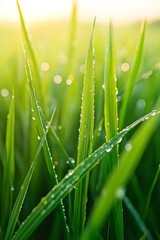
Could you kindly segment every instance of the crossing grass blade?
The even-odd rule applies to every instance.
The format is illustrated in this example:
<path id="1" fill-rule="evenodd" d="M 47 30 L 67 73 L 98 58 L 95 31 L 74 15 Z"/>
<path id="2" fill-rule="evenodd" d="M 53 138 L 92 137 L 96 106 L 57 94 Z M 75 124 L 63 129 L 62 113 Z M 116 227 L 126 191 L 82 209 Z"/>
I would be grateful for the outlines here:
<path id="1" fill-rule="evenodd" d="M 142 24 L 140 32 L 140 36 L 136 49 L 133 66 L 131 71 L 129 79 L 127 82 L 126 88 L 124 93 L 123 100 L 120 112 L 120 119 L 119 126 L 121 130 L 125 124 L 125 120 L 128 110 L 129 102 L 132 91 L 135 83 L 138 71 L 140 67 L 142 57 L 143 49 L 145 34 L 146 23 L 146 19 L 145 19 Z"/>
<path id="2" fill-rule="evenodd" d="M 115 169 L 107 182 L 105 187 L 102 191 L 102 195 L 100 196 L 95 205 L 92 212 L 87 224 L 85 233 L 84 234 L 83 239 L 92 239 L 96 231 L 100 230 L 104 222 L 108 216 L 111 209 L 114 203 L 116 197 L 119 192 L 127 183 L 132 175 L 140 160 L 143 153 L 156 126 L 157 118 L 155 117 L 141 125 L 139 129 L 135 133 L 130 141 L 132 148 L 130 152 L 124 151 L 121 156 L 119 166 Z M 154 116 L 157 112 L 153 110 L 150 116 Z M 147 115 L 144 119 L 148 119 Z"/>
<path id="3" fill-rule="evenodd" d="M 84 84 L 82 96 L 81 116 L 80 123 L 78 147 L 77 165 L 79 165 L 92 151 L 93 138 L 94 124 L 94 94 L 95 90 L 94 81 L 94 67 L 93 44 L 93 33 L 95 25 L 95 19 L 93 25 L 93 26 L 89 43 L 89 45 L 86 58 L 86 66 L 84 78 Z M 87 173 L 87 176 L 79 184 L 76 190 L 75 191 L 74 202 L 73 225 L 73 238 L 75 239 L 79 239 L 81 231 L 82 232 L 83 231 L 86 217 L 86 208 L 88 188 L 89 175 Z"/>
<path id="4" fill-rule="evenodd" d="M 15 234 L 13 238 L 15 240 L 23 239 L 24 240 L 28 238 L 40 224 L 53 210 L 68 193 L 81 181 L 89 171 L 99 163 L 101 159 L 105 157 L 112 149 L 117 143 L 121 141 L 124 136 L 132 129 L 138 125 L 139 123 L 144 121 L 156 114 L 160 114 L 160 110 L 154 111 L 146 115 L 135 122 L 126 128 L 106 143 L 105 143 L 98 149 L 83 161 L 74 169 L 71 171 L 49 192 L 33 210 L 31 213 L 21 225 Z M 88 225 L 87 231 L 85 232 L 84 239 L 92 239 L 90 234 L 94 232 L 94 229 L 97 233 L 97 222 L 106 209 L 106 202 L 107 204 L 107 211 L 109 211 L 114 201 L 115 194 L 119 187 L 123 186 L 129 178 L 133 170 L 136 163 L 131 160 L 128 165 L 128 156 L 124 156 L 118 167 L 111 176 L 108 186 L 107 190 L 108 200 L 105 199 L 105 204 L 103 205 L 103 209 L 93 225 Z M 155 121 L 152 120 L 147 122 L 148 125 L 147 128 L 155 124 Z M 142 126 L 141 135 L 146 134 L 146 127 Z M 127 167 L 125 166 L 127 161 Z M 140 132 L 138 130 L 138 135 Z M 109 206 L 108 204 L 107 200 L 109 202 Z M 116 180 L 119 179 L 119 181 Z"/>
<path id="5" fill-rule="evenodd" d="M 35 71 L 35 79 L 36 77 L 35 85 L 38 90 L 39 96 L 42 103 L 44 102 L 44 100 L 42 97 L 42 90 L 40 77 L 38 64 L 35 53 L 33 45 L 31 38 L 31 33 L 30 35 L 29 31 L 26 26 L 23 15 L 21 10 L 20 5 L 18 0 L 16 0 L 18 12 L 19 14 L 21 25 L 24 38 L 25 45 L 27 50 L 29 54 L 30 60 L 32 62 L 34 71 Z M 43 99 L 43 101 L 41 100 Z"/>
<path id="6" fill-rule="evenodd" d="M 109 33 L 109 41 L 107 50 L 105 67 L 104 82 L 104 95 L 105 99 L 104 104 L 105 129 L 106 133 L 106 142 L 108 142 L 113 136 L 117 135 L 118 123 L 117 101 L 117 93 L 116 78 L 115 74 L 114 53 L 114 47 L 113 30 L 111 21 L 110 20 Z M 110 220 L 110 226 L 112 226 L 115 230 L 115 234 L 114 238 L 117 239 L 122 240 L 124 235 L 123 230 L 123 222 L 122 205 L 122 201 L 120 200 L 116 201 L 114 206 L 112 210 L 112 217 Z M 118 144 L 107 157 L 107 161 L 103 161 L 102 164 L 102 171 L 108 167 L 108 170 L 105 175 L 106 175 L 105 180 L 107 177 L 107 173 L 110 174 L 113 170 L 119 163 L 118 150 Z M 106 165 L 108 166 L 103 166 Z M 101 171 L 100 174 L 101 176 Z"/>
<path id="7" fill-rule="evenodd" d="M 3 171 L 2 188 L 2 197 L 1 214 L 0 218 L 1 220 L 2 232 L 2 236 L 3 236 L 10 213 L 12 206 L 12 200 L 14 188 L 15 167 L 14 147 L 14 135 L 15 129 L 14 131 L 15 123 L 15 108 L 14 91 L 12 97 L 10 104 L 10 105 L 7 122 L 6 137 L 6 151 Z"/>
<path id="8" fill-rule="evenodd" d="M 44 133 L 45 133 L 45 128 L 42 119 L 41 115 L 40 108 L 36 95 L 36 93 L 32 80 L 32 76 L 29 61 L 26 54 L 25 50 L 24 48 L 24 53 L 26 64 L 26 71 L 28 82 L 31 98 L 32 103 L 33 107 L 33 121 L 34 119 L 37 127 L 38 135 L 38 137 L 42 138 Z M 58 184 L 58 179 L 55 171 L 55 167 L 53 163 L 53 161 L 48 143 L 47 139 L 46 138 L 43 147 L 43 151 L 46 164 L 48 172 L 51 182 L 53 185 Z M 65 215 L 63 203 L 61 202 L 59 210 L 60 211 L 60 215 L 62 218 L 63 222 L 65 226 L 66 234 L 68 234 L 69 230 L 68 226 L 66 222 L 66 217 Z"/>
<path id="9" fill-rule="evenodd" d="M 15 229 L 16 224 L 24 202 L 28 189 L 30 183 L 32 178 L 37 161 L 37 159 L 40 153 L 44 143 L 53 118 L 55 111 L 54 111 L 49 122 L 48 123 L 46 130 L 40 143 L 33 161 L 26 176 L 19 192 L 13 207 L 9 220 L 7 229 L 5 234 L 4 239 L 5 240 L 11 239 Z"/>

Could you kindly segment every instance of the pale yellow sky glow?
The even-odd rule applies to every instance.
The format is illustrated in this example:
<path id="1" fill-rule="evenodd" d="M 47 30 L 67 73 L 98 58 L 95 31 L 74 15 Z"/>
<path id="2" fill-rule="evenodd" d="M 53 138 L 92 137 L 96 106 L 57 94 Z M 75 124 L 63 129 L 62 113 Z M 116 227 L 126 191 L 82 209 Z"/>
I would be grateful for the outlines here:
<path id="1" fill-rule="evenodd" d="M 146 16 L 148 20 L 152 20 L 160 17 L 160 0 L 77 0 L 78 6 L 78 13 L 79 19 L 86 20 L 92 20 L 95 15 L 98 21 L 105 21 L 112 17 L 114 21 L 121 22 L 135 20 L 142 20 Z M 68 18 L 70 14 L 73 0 L 19 0 L 21 7 L 25 17 L 31 20 L 36 20 L 50 18 Z M 16 0 L 0 0 L 0 19 L 18 19 L 18 16 L 16 6 Z"/>

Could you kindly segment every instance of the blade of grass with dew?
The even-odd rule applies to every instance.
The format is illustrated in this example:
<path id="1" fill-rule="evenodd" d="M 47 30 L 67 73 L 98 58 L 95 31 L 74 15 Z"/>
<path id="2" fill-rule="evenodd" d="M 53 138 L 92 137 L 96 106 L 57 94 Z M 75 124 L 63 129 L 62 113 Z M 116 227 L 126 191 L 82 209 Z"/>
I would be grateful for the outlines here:
<path id="1" fill-rule="evenodd" d="M 89 45 L 86 58 L 86 66 L 84 78 L 84 84 L 82 96 L 81 116 L 80 123 L 80 128 L 79 135 L 78 148 L 77 165 L 78 165 L 92 152 L 92 148 L 94 125 L 94 94 L 95 90 L 94 83 L 94 67 L 93 44 L 93 33 L 95 25 L 95 18 L 94 21 L 90 38 Z M 89 175 L 87 174 L 86 178 L 81 182 L 79 184 L 76 190 L 75 191 L 74 202 L 73 225 L 73 238 L 75 239 L 79 239 L 81 232 L 83 231 L 86 217 L 86 209 L 87 197 L 88 187 Z"/>
<path id="2" fill-rule="evenodd" d="M 45 130 L 42 119 L 39 104 L 36 96 L 36 92 L 32 81 L 32 76 L 28 58 L 27 57 L 25 50 L 24 48 L 24 53 L 26 64 L 26 73 L 28 81 L 31 98 L 31 99 L 33 106 L 34 114 L 33 121 L 34 119 L 37 126 L 37 128 L 39 135 L 40 139 L 42 138 L 45 131 Z M 55 171 L 55 167 L 53 163 L 51 154 L 47 139 L 46 138 L 43 147 L 43 151 L 46 164 L 49 176 L 52 183 L 54 185 L 58 183 L 58 179 Z M 61 202 L 59 209 L 60 216 L 62 217 L 63 222 L 65 226 L 66 234 L 70 233 L 69 232 L 69 228 L 66 221 L 65 208 L 64 210 L 63 202 Z"/>
<path id="3" fill-rule="evenodd" d="M 121 156 L 119 165 L 113 172 L 109 179 L 106 183 L 106 185 L 102 191 L 102 194 L 97 201 L 92 211 L 86 227 L 86 230 L 82 238 L 90 240 L 94 235 L 94 233 L 102 227 L 104 222 L 108 216 L 111 209 L 115 201 L 115 197 L 119 191 L 127 183 L 134 172 L 148 143 L 150 138 L 153 133 L 155 129 L 158 118 L 155 117 L 141 125 L 139 129 L 135 133 L 130 141 L 132 148 L 130 152 L 124 151 Z M 160 111 L 157 112 L 153 110 L 150 115 L 153 116 L 160 113 Z M 146 121 L 149 116 L 145 116 Z M 121 195 L 117 197 L 122 197 Z"/>
<path id="4" fill-rule="evenodd" d="M 123 202 L 124 202 L 127 208 L 132 215 L 135 221 L 135 222 L 139 228 L 142 232 L 142 233 L 146 234 L 146 238 L 147 240 L 151 240 L 153 239 L 150 233 L 145 224 L 140 215 L 135 208 L 128 197 L 124 196 L 123 198 Z"/>
<path id="5" fill-rule="evenodd" d="M 32 62 L 35 73 L 36 80 L 35 83 L 36 87 L 38 90 L 39 95 L 42 103 L 43 103 L 44 99 L 42 97 L 42 90 L 40 77 L 38 65 L 36 57 L 34 50 L 33 44 L 31 39 L 31 35 L 27 29 L 22 12 L 20 6 L 19 2 L 20 1 L 16 0 L 18 11 L 20 19 L 22 30 L 23 34 L 26 47 L 29 53 L 30 59 Z"/>
<path id="6" fill-rule="evenodd" d="M 117 101 L 117 94 L 116 79 L 115 74 L 114 53 L 114 48 L 113 29 L 111 21 L 110 20 L 109 33 L 109 41 L 108 45 L 105 65 L 104 82 L 104 95 L 105 99 L 104 104 L 105 129 L 106 133 L 106 142 L 108 142 L 113 136 L 117 135 L 118 123 Z M 114 206 L 112 209 L 112 218 L 110 219 L 111 223 L 111 225 L 115 231 L 115 236 L 114 238 L 119 240 L 123 240 L 124 236 L 123 225 L 122 202 L 121 199 L 118 200 L 120 201 L 116 201 Z M 101 170 L 106 169 L 104 165 L 105 163 L 108 167 L 108 175 L 109 173 L 110 175 L 113 170 L 119 163 L 118 149 L 118 145 L 108 154 L 107 159 L 107 161 L 103 161 Z M 102 175 L 105 175 L 105 180 L 107 177 L 107 172 Z"/>
<path id="7" fill-rule="evenodd" d="M 153 111 L 146 115 L 127 127 L 106 143 L 105 143 L 93 153 L 83 161 L 75 168 L 66 175 L 46 196 L 42 198 L 41 202 L 37 205 L 31 213 L 24 221 L 20 226 L 13 238 L 15 240 L 23 239 L 24 240 L 28 238 L 34 231 L 43 221 L 53 210 L 67 194 L 73 190 L 74 186 L 76 186 L 91 169 L 97 165 L 103 157 L 104 158 L 108 153 L 110 149 L 110 152 L 114 146 L 123 139 L 124 136 L 135 127 L 140 123 L 144 121 L 153 116 L 153 114 L 160 114 L 160 110 L 155 111 L 157 112 Z M 129 178 L 130 173 L 127 170 L 127 175 L 122 179 L 120 178 L 122 170 L 124 171 L 126 163 L 128 163 L 128 157 L 126 158 L 120 164 L 115 173 L 112 175 L 109 186 L 109 190 L 110 192 L 114 191 L 112 201 L 114 201 L 115 192 L 116 192 L 118 188 L 124 184 L 127 178 Z M 116 179 L 121 179 L 120 184 Z M 130 166 L 133 164 L 130 164 L 129 168 L 130 170 Z M 112 190 L 112 186 L 115 188 Z M 105 201 L 104 208 L 106 204 Z M 89 239 L 88 237 L 84 239 Z M 100 213 L 103 214 L 103 211 Z"/>
<path id="8" fill-rule="evenodd" d="M 9 220 L 7 229 L 5 234 L 4 239 L 5 240 L 11 239 L 18 219 L 20 213 L 26 196 L 28 189 L 30 183 L 32 178 L 33 174 L 37 161 L 37 159 L 40 153 L 44 143 L 53 118 L 55 111 L 54 111 L 49 122 L 48 123 L 46 130 L 40 143 L 36 153 L 33 161 L 26 176 L 22 185 L 19 192 L 13 207 Z"/>
<path id="9" fill-rule="evenodd" d="M 137 45 L 135 54 L 133 66 L 131 71 L 129 80 L 127 82 L 126 88 L 124 93 L 123 100 L 120 112 L 120 120 L 119 124 L 120 130 L 122 129 L 125 124 L 125 120 L 128 110 L 129 102 L 132 91 L 135 83 L 137 74 L 139 69 L 142 57 L 143 49 L 145 34 L 146 23 L 146 19 L 145 19 L 142 24 L 140 32 L 140 38 Z"/>
<path id="10" fill-rule="evenodd" d="M 159 164 L 157 172 L 154 179 L 150 189 L 149 190 L 148 195 L 146 199 L 146 203 L 144 211 L 143 217 L 145 220 L 146 214 L 147 216 L 147 211 L 148 211 L 151 198 L 153 191 L 157 182 L 158 178 L 160 174 L 160 166 Z"/>
<path id="11" fill-rule="evenodd" d="M 15 117 L 15 106 L 14 93 L 13 91 L 12 98 L 10 104 L 9 112 L 7 118 L 6 140 L 6 157 L 4 163 L 3 177 L 2 184 L 2 195 L 1 216 L 1 220 L 2 234 L 4 233 L 6 226 L 8 218 L 9 218 L 12 205 L 12 200 L 14 188 L 15 165 L 14 158 L 14 137 Z"/>

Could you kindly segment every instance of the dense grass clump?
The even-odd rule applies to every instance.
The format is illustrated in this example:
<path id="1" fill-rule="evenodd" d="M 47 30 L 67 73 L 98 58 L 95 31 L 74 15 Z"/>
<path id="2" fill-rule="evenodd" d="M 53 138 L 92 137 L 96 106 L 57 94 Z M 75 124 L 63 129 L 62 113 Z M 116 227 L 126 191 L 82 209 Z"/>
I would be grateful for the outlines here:
<path id="1" fill-rule="evenodd" d="M 159 214 L 159 204 L 160 194 L 159 190 L 160 154 L 159 117 L 160 111 L 159 88 L 160 67 L 159 22 L 146 24 L 146 19 L 141 24 L 132 24 L 128 26 L 113 26 L 111 21 L 108 26 L 94 22 L 92 28 L 90 24 L 78 24 L 77 19 L 77 11 L 76 0 L 73 8 L 70 23 L 50 22 L 31 25 L 31 31 L 27 27 L 17 0 L 17 7 L 20 18 L 21 28 L 13 24 L 1 23 L 0 28 L 1 37 L 0 42 L 0 50 L 3 56 L 0 60 L 0 171 L 0 239 L 115 239 L 160 239 Z"/>

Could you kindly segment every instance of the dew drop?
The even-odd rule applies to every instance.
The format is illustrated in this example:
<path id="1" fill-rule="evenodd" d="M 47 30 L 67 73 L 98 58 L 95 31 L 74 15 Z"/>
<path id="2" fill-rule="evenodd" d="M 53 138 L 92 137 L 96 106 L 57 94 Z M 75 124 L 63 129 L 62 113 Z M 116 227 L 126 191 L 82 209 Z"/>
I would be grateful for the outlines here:
<path id="1" fill-rule="evenodd" d="M 71 176 L 73 174 L 73 170 L 69 170 L 68 172 L 68 176 Z"/>
<path id="2" fill-rule="evenodd" d="M 151 116 L 155 116 L 157 114 L 156 110 L 154 110 L 151 112 Z"/>
<path id="3" fill-rule="evenodd" d="M 122 138 L 121 138 L 116 142 L 119 143 L 122 141 Z"/>
<path id="4" fill-rule="evenodd" d="M 10 190 L 13 192 L 14 191 L 14 187 L 12 186 Z"/>
<path id="5" fill-rule="evenodd" d="M 112 149 L 112 147 L 108 148 L 107 147 L 106 152 L 108 152 L 109 153 Z"/>
<path id="6" fill-rule="evenodd" d="M 41 139 L 40 136 L 37 136 L 37 139 L 40 140 Z"/>
<path id="7" fill-rule="evenodd" d="M 32 117 L 32 120 L 35 121 L 35 117 Z"/>

